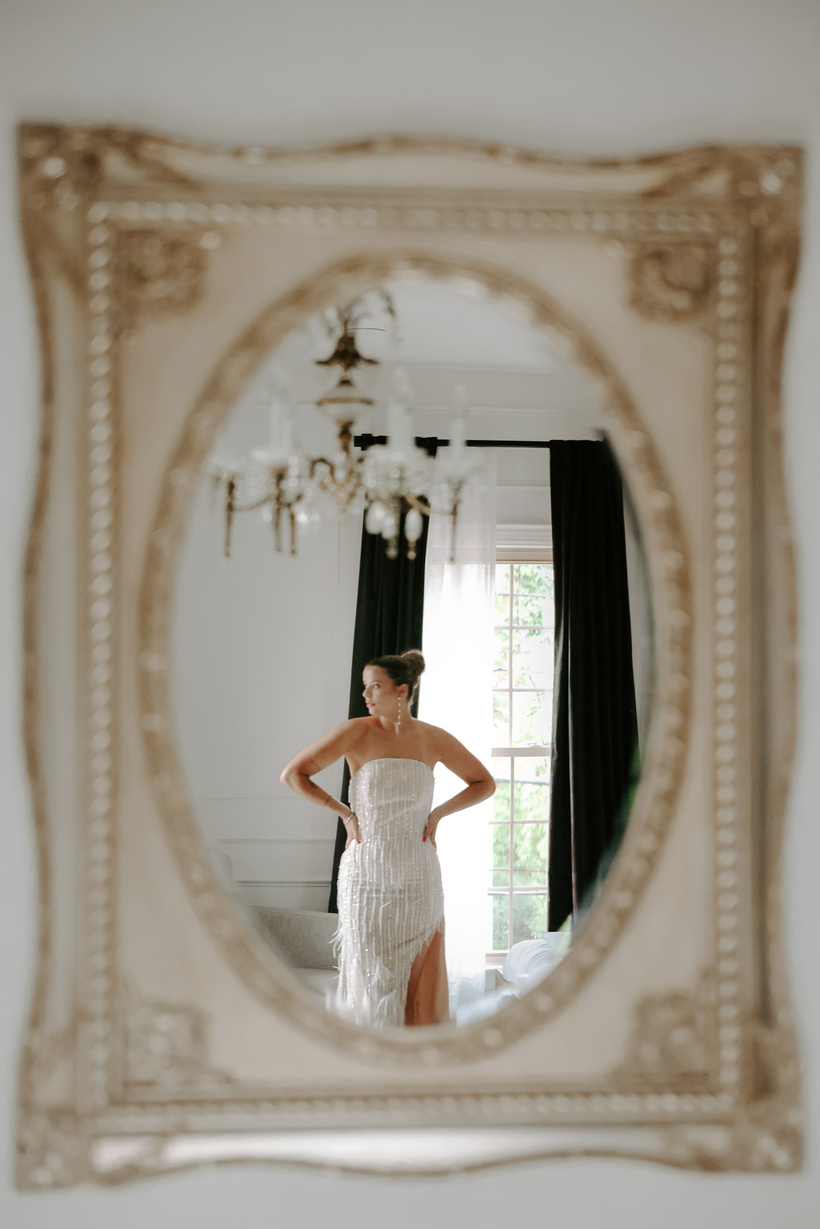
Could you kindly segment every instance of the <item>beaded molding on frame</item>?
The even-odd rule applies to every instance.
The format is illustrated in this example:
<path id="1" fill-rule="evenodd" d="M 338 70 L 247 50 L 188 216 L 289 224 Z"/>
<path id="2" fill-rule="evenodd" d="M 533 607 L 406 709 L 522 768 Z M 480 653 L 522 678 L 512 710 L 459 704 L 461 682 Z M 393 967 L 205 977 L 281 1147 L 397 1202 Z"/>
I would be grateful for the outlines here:
<path id="1" fill-rule="evenodd" d="M 127 131 L 28 125 L 20 132 L 23 217 L 39 308 L 45 375 L 44 452 L 27 562 L 27 734 L 41 862 L 41 971 L 21 1078 L 21 1183 L 34 1186 L 122 1179 L 170 1167 L 161 1142 L 169 1130 L 204 1130 L 223 1120 L 258 1128 L 370 1122 L 375 1112 L 410 1123 L 441 1114 L 446 1121 L 656 1123 L 660 1134 L 654 1158 L 696 1167 L 789 1169 L 799 1165 L 798 1078 L 783 975 L 777 896 L 782 819 L 793 735 L 795 621 L 790 543 L 781 468 L 777 387 L 788 298 L 796 258 L 800 151 L 705 149 L 622 163 L 565 163 L 498 148 L 389 139 L 321 151 L 209 150 Z M 548 333 L 589 379 L 611 423 L 613 444 L 628 476 L 646 537 L 661 646 L 652 734 L 628 835 L 579 943 L 544 985 L 485 1023 L 417 1037 L 363 1033 L 314 1005 L 229 907 L 193 822 L 176 757 L 168 685 L 168 619 L 176 556 L 198 472 L 219 426 L 261 358 L 312 312 L 404 272 L 491 292 Z M 123 1007 L 117 938 L 117 661 L 120 354 L 143 323 L 192 311 L 205 291 L 210 254 L 254 227 L 303 235 L 348 230 L 378 234 L 378 246 L 327 262 L 262 311 L 210 372 L 169 461 L 147 544 L 139 602 L 139 717 L 149 781 L 184 881 L 201 921 L 258 1001 L 330 1046 L 393 1068 L 450 1069 L 497 1053 L 565 1010 L 611 951 L 642 896 L 674 813 L 690 739 L 693 600 L 688 548 L 669 482 L 629 392 L 590 331 L 534 283 L 496 261 L 423 253 L 408 243 L 428 233 L 592 237 L 613 261 L 627 261 L 631 310 L 659 323 L 696 322 L 715 343 L 712 436 L 713 779 L 716 965 L 704 971 L 697 994 L 657 993 L 634 1004 L 634 1033 L 622 1063 L 599 1088 L 562 1091 L 534 1079 L 529 1091 L 429 1095 L 283 1096 L 252 1089 L 213 1065 L 208 1051 L 206 1014 L 197 1004 L 147 1003 L 136 989 Z M 50 917 L 49 833 L 37 727 L 36 579 L 44 523 L 55 377 L 48 279 L 63 278 L 87 312 L 85 577 L 86 727 L 83 896 L 82 1015 L 58 1035 L 44 1024 Z M 766 805 L 766 1010 L 755 1023 L 757 1073 L 765 1069 L 773 1094 L 750 1102 L 739 933 L 744 925 L 738 769 L 744 727 L 734 687 L 745 667 L 737 632 L 737 576 L 750 567 L 737 536 L 738 404 L 749 397 L 749 330 L 768 310 L 768 394 L 762 424 L 766 491 L 782 547 L 785 747 Z M 255 172 L 324 157 L 331 161 L 404 155 L 459 158 L 568 174 L 571 191 L 371 186 L 243 182 Z M 74 1054 L 83 1090 L 79 1109 L 43 1105 L 54 1050 Z M 94 1163 L 94 1142 L 107 1132 L 151 1134 L 154 1123 L 167 1124 L 123 1164 Z M 606 175 L 630 172 L 641 189 L 605 191 Z M 760 285 L 780 279 L 780 300 L 768 308 Z M 707 1139 L 691 1132 L 705 1118 L 719 1122 Z"/>
<path id="2" fill-rule="evenodd" d="M 191 414 L 176 453 L 170 461 L 146 559 L 141 604 L 142 725 L 151 780 L 171 834 L 181 870 L 202 917 L 225 946 L 233 967 L 241 970 L 256 993 L 278 1011 L 295 1015 L 300 1025 L 368 1057 L 386 1056 L 393 1063 L 417 1064 L 421 1050 L 424 1063 L 459 1062 L 493 1052 L 561 1009 L 610 949 L 635 904 L 661 844 L 680 780 L 688 720 L 689 630 L 692 620 L 688 573 L 680 528 L 657 458 L 625 389 L 582 331 L 542 295 L 536 298 L 525 282 L 480 267 L 397 252 L 354 260 L 317 273 L 286 302 L 276 305 L 259 319 L 223 360 Z M 173 717 L 168 686 L 168 618 L 176 559 L 193 491 L 217 428 L 261 360 L 289 330 L 326 305 L 346 300 L 405 271 L 479 287 L 517 305 L 567 351 L 595 384 L 601 402 L 626 435 L 631 453 L 630 473 L 649 490 L 648 542 L 663 564 L 663 605 L 669 630 L 663 676 L 659 681 L 661 720 L 667 734 L 645 774 L 651 783 L 633 821 L 641 857 L 622 860 L 612 875 L 606 902 L 589 922 L 583 948 L 572 952 L 550 979 L 548 988 L 528 996 L 511 1011 L 502 1011 L 490 1022 L 452 1031 L 438 1040 L 420 1037 L 414 1046 L 390 1034 L 368 1034 L 289 992 L 252 935 L 227 905 L 189 810 L 172 741 Z"/>

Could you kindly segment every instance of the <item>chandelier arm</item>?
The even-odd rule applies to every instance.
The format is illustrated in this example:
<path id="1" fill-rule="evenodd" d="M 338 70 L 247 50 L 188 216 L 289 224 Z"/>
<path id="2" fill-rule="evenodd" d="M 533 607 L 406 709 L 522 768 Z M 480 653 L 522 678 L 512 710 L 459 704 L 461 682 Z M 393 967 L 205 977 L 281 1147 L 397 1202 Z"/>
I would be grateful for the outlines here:
<path id="1" fill-rule="evenodd" d="M 459 500 L 457 499 L 453 504 L 451 519 L 450 552 L 449 559 L 449 563 L 455 563 L 456 559 L 456 546 L 458 527 L 458 522 Z"/>
<path id="2" fill-rule="evenodd" d="M 223 553 L 223 558 L 230 559 L 231 532 L 235 507 L 234 499 L 236 483 L 235 477 L 231 476 L 226 481 L 225 527 Z"/>
<path id="3" fill-rule="evenodd" d="M 457 533 L 458 505 L 456 504 L 453 508 L 451 518 L 450 552 L 449 559 L 449 563 L 455 563 L 455 553 Z"/>
<path id="4" fill-rule="evenodd" d="M 341 494 L 345 494 L 344 506 L 349 505 L 358 493 L 362 484 L 362 479 L 357 465 L 348 471 L 344 480 L 340 481 L 335 477 L 334 466 L 329 460 L 323 457 L 313 458 L 310 467 L 310 475 L 313 479 L 319 467 L 324 467 L 327 472 L 319 474 L 316 480 L 320 488 L 324 490 L 338 499 Z"/>
<path id="5" fill-rule="evenodd" d="M 256 510 L 270 504 L 274 513 L 272 520 L 274 547 L 277 553 L 281 553 L 281 515 L 283 508 L 287 511 L 290 523 L 291 545 L 290 554 L 296 555 L 296 532 L 294 508 L 298 500 L 288 498 L 282 495 L 282 477 L 276 476 L 276 490 L 258 499 L 246 504 L 238 504 L 235 499 L 235 492 L 237 484 L 236 476 L 232 475 L 225 479 L 226 494 L 225 511 L 225 530 L 223 554 L 225 558 L 230 558 L 230 551 L 233 522 L 237 514 Z"/>
<path id="6" fill-rule="evenodd" d="M 429 501 L 424 501 L 419 497 L 408 492 L 406 492 L 403 497 L 406 502 L 410 507 L 414 508 L 424 515 L 430 516 L 432 508 Z"/>
<path id="7" fill-rule="evenodd" d="M 276 486 L 275 495 L 271 502 L 273 506 L 273 531 L 275 550 L 277 553 L 281 553 L 281 514 L 282 510 L 281 495 L 281 482 L 277 480 Z"/>
<path id="8" fill-rule="evenodd" d="M 249 504 L 239 505 L 233 502 L 232 507 L 232 513 L 238 513 L 256 510 L 268 503 L 274 503 L 273 499 L 271 495 L 267 495 Z M 284 503 L 286 501 L 280 501 Z"/>

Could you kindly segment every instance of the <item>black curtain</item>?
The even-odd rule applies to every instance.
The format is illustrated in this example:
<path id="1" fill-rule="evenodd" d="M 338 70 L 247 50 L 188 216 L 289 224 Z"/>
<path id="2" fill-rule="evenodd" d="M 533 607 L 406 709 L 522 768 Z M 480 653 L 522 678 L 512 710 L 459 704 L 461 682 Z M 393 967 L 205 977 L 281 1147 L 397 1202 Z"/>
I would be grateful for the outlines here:
<path id="1" fill-rule="evenodd" d="M 625 824 L 637 769 L 637 724 L 627 577 L 622 482 L 613 454 L 606 442 L 554 441 L 549 451 L 555 586 L 555 676 L 548 871 L 549 900 L 548 930 L 556 930 L 586 905 L 615 852 Z"/>
<path id="2" fill-rule="evenodd" d="M 362 527 L 362 534 L 348 714 L 350 718 L 368 716 L 363 697 L 362 672 L 368 661 L 375 657 L 421 647 L 425 564 L 429 519 L 424 517 L 423 531 L 416 547 L 415 560 L 406 558 L 406 544 L 400 536 L 398 558 L 388 558 L 385 540 Z M 337 913 L 337 880 L 339 864 L 346 840 L 345 826 L 340 818 L 337 828 L 328 912 Z M 416 443 L 431 456 L 436 456 L 437 438 L 416 438 Z M 345 761 L 341 799 L 347 804 L 350 773 Z M 385 443 L 383 439 L 363 437 L 356 442 L 365 447 L 373 443 Z M 411 711 L 417 712 L 417 700 Z"/>

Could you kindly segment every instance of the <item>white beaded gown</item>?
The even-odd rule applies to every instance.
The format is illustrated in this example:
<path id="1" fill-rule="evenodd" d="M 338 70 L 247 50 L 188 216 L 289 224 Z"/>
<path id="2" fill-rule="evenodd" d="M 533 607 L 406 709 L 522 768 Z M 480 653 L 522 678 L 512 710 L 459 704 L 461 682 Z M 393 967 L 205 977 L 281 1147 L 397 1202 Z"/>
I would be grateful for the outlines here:
<path id="1" fill-rule="evenodd" d="M 408 984 L 413 973 L 413 996 L 419 996 L 419 969 L 427 965 L 422 995 L 438 997 L 439 1013 L 431 1018 L 417 1017 L 413 1023 L 434 1023 L 446 1017 L 446 974 L 443 961 L 443 891 L 438 856 L 432 843 L 422 838 L 432 804 L 434 781 L 432 769 L 421 761 L 404 758 L 380 758 L 366 762 L 351 778 L 350 803 L 358 819 L 360 843 L 353 843 L 342 854 L 338 879 L 338 927 L 336 939 L 339 977 L 334 1007 L 339 1014 L 355 1023 L 376 1028 L 405 1025 L 408 1008 Z"/>

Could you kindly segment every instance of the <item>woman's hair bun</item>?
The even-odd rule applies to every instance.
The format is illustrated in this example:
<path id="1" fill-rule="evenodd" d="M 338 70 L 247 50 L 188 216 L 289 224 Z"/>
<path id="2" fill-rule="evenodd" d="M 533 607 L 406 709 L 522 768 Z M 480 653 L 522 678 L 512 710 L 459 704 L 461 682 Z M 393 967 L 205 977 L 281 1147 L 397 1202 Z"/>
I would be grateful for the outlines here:
<path id="1" fill-rule="evenodd" d="M 422 653 L 417 649 L 411 649 L 399 654 L 392 654 L 376 657 L 367 662 L 367 666 L 377 667 L 385 670 L 394 685 L 398 686 L 406 684 L 408 688 L 408 696 L 411 704 L 417 694 L 419 678 L 426 667 Z"/>
<path id="2" fill-rule="evenodd" d="M 409 649 L 400 655 L 406 662 L 417 678 L 425 671 L 425 663 L 424 658 L 420 650 L 416 649 Z"/>

